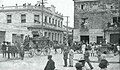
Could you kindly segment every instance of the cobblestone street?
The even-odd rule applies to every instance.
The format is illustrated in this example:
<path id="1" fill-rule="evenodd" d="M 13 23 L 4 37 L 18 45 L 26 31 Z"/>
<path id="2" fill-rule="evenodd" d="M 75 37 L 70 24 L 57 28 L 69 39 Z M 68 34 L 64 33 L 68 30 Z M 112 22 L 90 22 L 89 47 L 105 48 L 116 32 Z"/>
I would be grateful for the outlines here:
<path id="1" fill-rule="evenodd" d="M 10 60 L 4 59 L 2 58 L 2 54 L 0 54 L 0 70 L 43 70 L 48 60 L 47 61 L 47 56 L 41 56 L 43 55 L 39 56 L 35 56 L 32 58 L 30 58 L 26 55 L 24 60 L 23 61 L 21 60 Z M 57 70 L 76 70 L 75 67 L 63 67 L 63 58 L 62 54 L 59 53 L 57 54 L 52 53 L 53 57 L 54 62 L 55 60 L 55 65 Z M 120 68 L 120 64 L 118 63 L 110 63 L 109 67 L 108 65 L 108 70 L 119 70 Z M 91 61 L 95 61 L 96 62 L 91 62 L 92 66 L 93 64 L 94 69 L 92 70 L 100 70 L 98 66 L 98 65 L 97 61 L 96 63 L 97 57 L 90 57 Z M 110 62 L 118 62 L 118 56 L 112 56 L 111 54 L 111 57 L 109 57 L 106 59 Z M 79 54 L 75 54 L 74 57 L 74 59 L 78 59 L 83 55 Z M 89 69 L 89 65 L 88 67 L 87 62 L 84 68 L 82 69 L 87 70 Z M 74 60 L 74 66 L 76 62 L 78 62 Z"/>

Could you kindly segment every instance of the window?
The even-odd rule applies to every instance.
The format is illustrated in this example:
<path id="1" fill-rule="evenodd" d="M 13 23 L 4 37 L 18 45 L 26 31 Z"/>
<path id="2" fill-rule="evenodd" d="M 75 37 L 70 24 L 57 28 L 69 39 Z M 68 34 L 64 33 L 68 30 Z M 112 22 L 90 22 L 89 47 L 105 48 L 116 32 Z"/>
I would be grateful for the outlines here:
<path id="1" fill-rule="evenodd" d="M 61 28 L 62 26 L 62 20 L 61 22 Z"/>
<path id="2" fill-rule="evenodd" d="M 84 9 L 84 5 L 81 5 L 81 9 Z"/>
<path id="3" fill-rule="evenodd" d="M 118 17 L 118 22 L 120 22 L 120 17 Z"/>
<path id="4" fill-rule="evenodd" d="M 113 17 L 113 23 L 116 23 L 117 21 L 117 17 Z"/>
<path id="5" fill-rule="evenodd" d="M 55 40 L 58 40 L 56 39 L 57 37 L 57 33 L 55 33 Z"/>
<path id="6" fill-rule="evenodd" d="M 60 37 L 59 39 L 59 33 L 58 36 L 58 43 L 59 41 Z"/>
<path id="7" fill-rule="evenodd" d="M 51 17 L 49 17 L 49 23 L 51 23 Z"/>
<path id="8" fill-rule="evenodd" d="M 26 14 L 21 14 L 21 23 L 26 23 Z"/>
<path id="9" fill-rule="evenodd" d="M 57 26 L 57 18 L 55 21 L 55 26 Z"/>
<path id="10" fill-rule="evenodd" d="M 47 32 L 46 33 L 45 31 L 44 36 L 47 37 Z"/>
<path id="11" fill-rule="evenodd" d="M 111 9 L 113 9 L 113 6 L 111 6 Z"/>
<path id="12" fill-rule="evenodd" d="M 60 27 L 60 21 L 58 21 L 58 27 Z"/>
<path id="13" fill-rule="evenodd" d="M 7 15 L 7 23 L 12 23 L 12 15 Z"/>
<path id="14" fill-rule="evenodd" d="M 54 38 L 54 33 L 52 33 L 52 42 Z"/>
<path id="15" fill-rule="evenodd" d="M 47 16 L 45 16 L 45 21 L 47 24 Z"/>
<path id="16" fill-rule="evenodd" d="M 54 24 L 54 17 L 52 20 L 52 24 Z"/>
<path id="17" fill-rule="evenodd" d="M 34 23 L 40 23 L 39 19 L 39 15 L 34 15 Z"/>

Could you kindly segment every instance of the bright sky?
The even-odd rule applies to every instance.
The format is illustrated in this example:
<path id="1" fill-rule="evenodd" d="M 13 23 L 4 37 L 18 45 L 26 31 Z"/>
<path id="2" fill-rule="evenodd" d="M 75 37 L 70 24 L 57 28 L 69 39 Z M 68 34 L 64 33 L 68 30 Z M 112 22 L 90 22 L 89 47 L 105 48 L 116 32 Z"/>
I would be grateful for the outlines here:
<path id="1" fill-rule="evenodd" d="M 58 12 L 63 14 L 65 16 L 70 16 L 68 20 L 69 20 L 69 24 L 68 25 L 72 27 L 73 27 L 74 19 L 74 4 L 73 0 L 43 0 L 48 3 L 44 5 L 48 6 L 53 5 L 56 7 L 56 11 L 58 11 Z M 37 3 L 37 1 L 42 1 L 40 0 L 0 0 L 0 5 L 4 4 L 2 5 L 7 6 L 14 6 L 15 4 L 22 5 L 24 3 L 31 3 L 33 5 Z M 64 18 L 64 25 L 66 25 L 66 18 Z"/>

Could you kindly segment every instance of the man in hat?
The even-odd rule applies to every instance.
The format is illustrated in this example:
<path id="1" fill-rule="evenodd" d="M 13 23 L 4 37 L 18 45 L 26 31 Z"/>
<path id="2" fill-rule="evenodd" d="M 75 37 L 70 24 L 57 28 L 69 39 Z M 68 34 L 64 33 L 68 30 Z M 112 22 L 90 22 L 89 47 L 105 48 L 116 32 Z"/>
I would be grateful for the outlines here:
<path id="1" fill-rule="evenodd" d="M 49 60 L 46 65 L 44 69 L 45 70 L 54 70 L 55 68 L 55 63 L 52 59 L 52 55 L 48 55 L 48 60 Z"/>
<path id="2" fill-rule="evenodd" d="M 2 48 L 3 58 L 6 57 L 6 45 L 5 41 L 3 41 L 2 46 L 1 50 Z"/>
<path id="3" fill-rule="evenodd" d="M 69 52 L 66 46 L 64 49 L 63 55 L 64 63 L 64 67 L 67 67 L 67 63 L 68 55 Z"/>

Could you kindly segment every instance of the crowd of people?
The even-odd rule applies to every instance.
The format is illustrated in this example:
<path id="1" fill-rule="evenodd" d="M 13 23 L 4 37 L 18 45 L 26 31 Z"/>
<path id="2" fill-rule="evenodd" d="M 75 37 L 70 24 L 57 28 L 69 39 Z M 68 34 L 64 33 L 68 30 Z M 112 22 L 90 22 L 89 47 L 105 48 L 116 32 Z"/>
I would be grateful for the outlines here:
<path id="1" fill-rule="evenodd" d="M 23 61 L 24 55 L 24 48 L 23 44 L 21 44 L 17 42 L 13 44 L 10 43 L 10 42 L 2 41 L 4 42 L 0 45 L 2 45 L 1 50 L 2 50 L 3 58 L 8 58 L 9 59 L 13 57 L 14 58 L 21 58 Z"/>
<path id="2" fill-rule="evenodd" d="M 90 57 L 96 57 L 96 56 L 98 57 L 99 67 L 103 70 L 105 70 L 109 64 L 109 63 L 106 59 L 106 53 L 107 55 L 108 51 L 102 51 L 98 48 L 102 46 L 101 45 L 97 45 L 94 43 L 89 43 L 91 44 L 85 43 L 79 44 L 75 42 L 75 43 L 72 44 L 74 45 L 68 46 L 65 44 L 61 46 L 65 48 L 61 49 L 64 51 L 62 52 L 63 56 L 64 65 L 63 66 L 65 67 L 69 66 L 70 67 L 74 67 L 73 63 L 74 59 L 74 52 L 77 50 L 79 50 L 83 52 L 81 53 L 83 57 L 81 58 L 83 59 L 78 60 L 78 61 L 75 66 L 76 68 L 76 70 L 82 70 L 82 69 L 85 65 L 86 62 L 89 66 L 91 70 L 94 68 L 90 62 L 89 56 Z M 10 48 L 9 48 L 11 44 L 8 42 L 3 41 L 2 45 L 1 43 L 2 47 L 3 58 L 6 58 L 6 55 L 8 55 L 8 60 L 10 57 L 10 53 L 15 57 L 16 52 L 15 54 L 13 51 L 13 53 L 9 52 Z M 45 70 L 54 70 L 55 68 L 55 63 L 52 59 L 52 55 L 48 55 L 48 60 L 49 60 L 46 65 L 44 69 Z M 23 60 L 24 56 L 24 45 L 25 47 L 24 43 L 20 44 L 21 43 L 16 42 L 14 45 L 18 46 L 16 48 L 20 50 L 18 51 L 17 52 L 17 53 L 21 59 Z M 119 53 L 120 55 L 120 46 L 118 45 L 112 45 L 114 46 L 113 48 L 113 52 L 115 55 L 116 57 L 116 53 Z M 25 38 L 24 42 L 27 41 L 28 37 L 26 37 L 26 40 Z M 76 49 L 75 49 L 76 47 L 80 47 Z M 69 64 L 68 62 L 69 59 Z"/>
<path id="3" fill-rule="evenodd" d="M 100 64 L 98 65 L 101 70 L 106 70 L 109 64 L 108 60 L 106 59 L 107 55 L 108 54 L 109 54 L 107 50 L 101 51 L 99 47 L 103 46 L 101 45 L 97 45 L 94 43 L 87 44 L 85 43 L 80 44 L 82 45 L 77 45 L 81 47 L 81 48 L 77 49 L 82 51 L 81 55 L 82 53 L 80 60 L 77 60 L 79 61 L 75 64 L 76 70 L 83 70 L 83 68 L 85 65 L 86 62 L 89 66 L 91 70 L 94 69 L 93 65 L 91 63 L 89 58 L 92 57 L 98 57 L 98 61 L 96 61 Z M 73 44 L 71 47 L 69 46 L 64 45 L 63 53 L 63 57 L 64 65 L 63 66 L 65 67 L 70 66 L 68 67 L 73 67 L 73 62 L 75 59 L 74 60 L 74 55 L 75 51 L 73 47 L 77 46 L 75 45 L 77 44 Z M 52 62 L 48 61 L 48 62 L 44 70 L 54 70 L 55 68 L 55 63 L 52 59 Z M 112 50 L 108 50 L 111 51 L 113 54 L 118 53 L 120 52 L 120 46 L 118 45 L 113 45 L 113 49 Z M 49 67 L 49 65 L 54 66 L 49 68 L 53 68 L 54 69 L 46 69 L 47 65 Z M 51 57 L 53 56 L 51 55 L 50 55 Z M 49 64 L 50 62 L 52 64 Z M 68 62 L 69 59 L 69 64 Z"/>
<path id="4" fill-rule="evenodd" d="M 19 58 L 23 60 L 25 52 L 24 51 L 25 47 L 27 44 L 25 43 L 29 43 L 25 41 L 28 41 L 29 37 L 30 36 L 26 36 L 24 40 L 24 42 L 16 41 L 14 43 L 6 42 L 8 41 L 3 41 L 3 43 L 1 43 L 2 48 L 1 46 L 1 48 L 3 56 L 3 58 L 6 58 L 7 56 L 8 59 L 13 58 Z"/>

